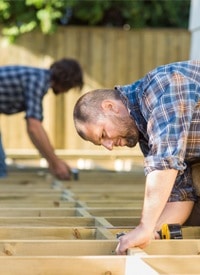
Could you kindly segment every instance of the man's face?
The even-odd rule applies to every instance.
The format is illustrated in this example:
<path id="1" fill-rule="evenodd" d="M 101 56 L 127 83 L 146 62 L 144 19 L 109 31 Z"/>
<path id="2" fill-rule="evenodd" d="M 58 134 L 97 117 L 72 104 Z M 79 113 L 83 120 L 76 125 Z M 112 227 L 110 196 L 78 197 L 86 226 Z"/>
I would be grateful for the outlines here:
<path id="1" fill-rule="evenodd" d="M 128 116 L 124 117 L 120 117 L 116 115 L 110 115 L 106 116 L 100 118 L 95 124 L 85 124 L 80 126 L 80 130 L 81 129 L 85 135 L 87 140 L 97 145 L 101 145 L 111 151 L 114 147 L 123 147 L 125 146 L 130 147 L 134 147 L 137 143 L 139 134 L 136 126 L 133 120 Z"/>

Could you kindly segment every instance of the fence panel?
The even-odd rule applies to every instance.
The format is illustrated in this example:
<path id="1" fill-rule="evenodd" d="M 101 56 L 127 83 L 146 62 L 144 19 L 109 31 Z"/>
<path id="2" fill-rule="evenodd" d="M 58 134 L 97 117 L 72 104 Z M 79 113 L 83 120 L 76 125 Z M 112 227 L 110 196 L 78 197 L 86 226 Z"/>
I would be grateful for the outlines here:
<path id="1" fill-rule="evenodd" d="M 190 33 L 186 30 L 178 29 L 153 29 L 131 30 L 127 31 L 122 29 L 114 28 L 78 27 L 60 27 L 54 35 L 44 35 L 38 32 L 24 35 L 18 39 L 14 45 L 6 45 L 4 39 L 0 36 L 0 42 L 1 58 L 0 65 L 15 64 L 31 65 L 41 67 L 47 67 L 55 60 L 64 57 L 72 57 L 77 59 L 81 64 L 84 70 L 85 76 L 85 85 L 81 93 L 77 91 L 71 91 L 67 94 L 56 98 L 50 90 L 44 101 L 44 126 L 48 134 L 53 145 L 57 149 L 97 149 L 93 145 L 83 141 L 79 138 L 75 131 L 72 119 L 73 106 L 80 95 L 89 90 L 101 87 L 112 87 L 117 84 L 126 84 L 134 81 L 141 77 L 150 70 L 159 65 L 177 61 L 185 60 L 189 58 L 190 43 Z M 34 148 L 26 134 L 26 126 L 23 118 L 24 114 L 20 114 L 10 117 L 1 115 L 1 127 L 5 149 L 32 149 Z"/>

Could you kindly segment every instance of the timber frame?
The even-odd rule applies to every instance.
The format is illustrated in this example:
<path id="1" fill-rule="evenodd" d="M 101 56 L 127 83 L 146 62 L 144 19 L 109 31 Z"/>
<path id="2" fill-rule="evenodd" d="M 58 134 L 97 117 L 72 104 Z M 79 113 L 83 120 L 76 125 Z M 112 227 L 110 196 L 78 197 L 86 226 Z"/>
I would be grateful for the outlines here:
<path id="1" fill-rule="evenodd" d="M 118 256 L 114 254 L 118 241 L 116 237 L 118 233 L 122 232 L 126 233 L 133 229 L 139 222 L 144 190 L 144 180 L 140 177 L 140 173 L 128 172 L 98 171 L 79 171 L 79 180 L 73 180 L 69 182 L 60 182 L 49 175 L 46 169 L 30 169 L 22 169 L 11 170 L 8 177 L 0 180 L 0 274 L 15 275 L 51 275 L 55 274 L 64 275 L 90 274 L 95 275 L 128 275 L 189 274 L 200 274 L 200 266 L 199 262 L 200 252 L 200 227 L 182 227 L 183 240 L 153 240 L 145 249 L 133 248 L 129 249 L 126 256 Z"/>

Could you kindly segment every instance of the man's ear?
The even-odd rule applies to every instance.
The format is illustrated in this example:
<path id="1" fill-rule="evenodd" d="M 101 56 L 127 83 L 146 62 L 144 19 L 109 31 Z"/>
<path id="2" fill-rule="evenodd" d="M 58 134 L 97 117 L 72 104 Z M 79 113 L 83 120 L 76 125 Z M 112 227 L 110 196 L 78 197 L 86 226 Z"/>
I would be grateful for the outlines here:
<path id="1" fill-rule="evenodd" d="M 112 100 L 106 100 L 108 99 L 104 100 L 103 100 L 101 105 L 103 110 L 106 112 L 113 112 L 117 113 L 118 111 L 118 109 L 116 101 Z"/>

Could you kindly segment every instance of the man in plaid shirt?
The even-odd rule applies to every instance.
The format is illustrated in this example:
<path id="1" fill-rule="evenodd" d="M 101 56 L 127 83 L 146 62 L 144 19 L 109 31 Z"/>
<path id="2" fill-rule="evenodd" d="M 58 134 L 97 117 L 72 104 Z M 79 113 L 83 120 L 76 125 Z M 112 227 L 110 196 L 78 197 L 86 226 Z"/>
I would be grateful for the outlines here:
<path id="1" fill-rule="evenodd" d="M 138 142 L 144 155 L 144 168 L 146 179 L 144 201 L 140 224 L 133 230 L 124 236 L 120 237 L 119 244 L 116 250 L 116 254 L 124 254 L 129 247 L 137 246 L 142 247 L 148 244 L 152 237 L 158 237 L 157 232 L 161 227 L 163 223 L 176 223 L 194 225 L 200 225 L 200 209 L 199 196 L 200 178 L 199 174 L 200 150 L 200 61 L 178 62 L 158 67 L 150 72 L 141 79 L 129 85 L 117 86 L 113 89 L 96 90 L 83 95 L 77 102 L 74 109 L 74 121 L 78 134 L 84 139 L 98 145 L 102 145 L 110 151 L 116 146 L 123 146 L 134 147 Z"/>
<path id="2" fill-rule="evenodd" d="M 70 168 L 67 163 L 57 157 L 47 135 L 45 130 L 42 125 L 43 115 L 43 108 L 42 106 L 43 98 L 49 89 L 52 88 L 53 92 L 57 95 L 68 91 L 72 88 L 77 87 L 82 88 L 83 82 L 82 70 L 79 64 L 76 60 L 68 58 L 64 58 L 57 61 L 52 64 L 49 69 L 45 69 L 19 65 L 5 66 L 0 67 L 0 113 L 10 115 L 25 111 L 25 116 L 28 134 L 32 142 L 49 164 L 49 169 L 53 175 L 62 180 L 70 178 Z M 5 154 L 2 145 L 0 147 L 0 177 L 6 176 Z"/>

